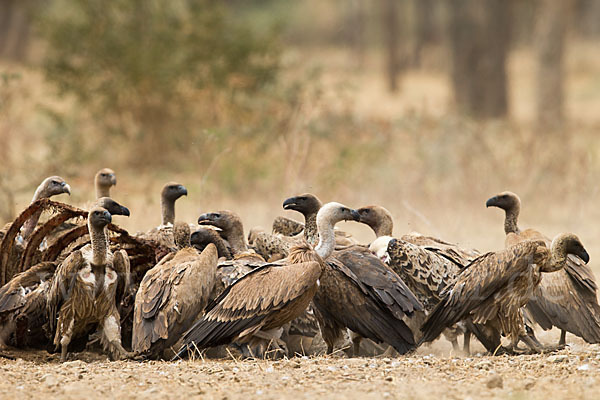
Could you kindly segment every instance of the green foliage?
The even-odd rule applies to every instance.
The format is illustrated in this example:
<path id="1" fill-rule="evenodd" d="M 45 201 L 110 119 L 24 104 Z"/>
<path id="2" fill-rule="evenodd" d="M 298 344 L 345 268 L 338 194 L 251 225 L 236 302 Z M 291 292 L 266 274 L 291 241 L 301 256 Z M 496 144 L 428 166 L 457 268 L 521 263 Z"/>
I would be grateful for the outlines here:
<path id="1" fill-rule="evenodd" d="M 56 0 L 38 17 L 40 32 L 47 42 L 44 66 L 48 80 L 56 84 L 63 94 L 74 95 L 79 104 L 92 113 L 97 124 L 102 126 L 102 132 L 122 134 L 151 146 L 144 148 L 149 156 L 171 144 L 168 137 L 176 132 L 181 143 L 192 124 L 199 122 L 198 104 L 217 93 L 256 92 L 275 79 L 278 70 L 279 56 L 277 33 L 273 28 L 257 35 L 244 20 L 232 18 L 227 8 L 214 1 L 206 0 L 114 0 L 109 2 L 101 0 Z"/>

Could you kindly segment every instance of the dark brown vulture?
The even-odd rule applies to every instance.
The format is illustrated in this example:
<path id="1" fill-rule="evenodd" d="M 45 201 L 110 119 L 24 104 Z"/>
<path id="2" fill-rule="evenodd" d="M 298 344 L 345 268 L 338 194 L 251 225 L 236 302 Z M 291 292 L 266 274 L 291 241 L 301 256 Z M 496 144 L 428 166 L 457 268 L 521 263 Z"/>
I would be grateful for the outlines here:
<path id="1" fill-rule="evenodd" d="M 219 258 L 231 259 L 232 257 L 231 250 L 228 243 L 220 236 L 217 230 L 206 227 L 198 227 L 191 235 L 191 245 L 199 251 L 202 252 L 207 245 L 212 243 L 217 249 Z"/>
<path id="2" fill-rule="evenodd" d="M 483 326 L 489 333 L 490 343 L 484 343 L 488 351 L 494 353 L 498 351 L 517 352 L 518 341 L 523 339 L 533 352 L 542 350 L 526 333 L 521 309 L 529 300 L 542 278 L 542 273 L 552 273 L 564 268 L 569 254 L 576 255 L 586 262 L 590 259 L 579 239 L 574 234 L 561 234 L 555 238 L 550 249 L 540 240 L 524 241 L 501 251 L 488 253 L 474 260 L 458 277 L 455 283 L 446 290 L 442 300 L 429 315 L 422 327 L 423 335 L 422 342 L 435 340 L 445 328 L 466 319 Z M 508 348 L 501 348 L 501 333 L 509 338 L 510 344 Z"/>
<path id="3" fill-rule="evenodd" d="M 125 251 L 110 252 L 105 228 L 111 221 L 111 214 L 103 208 L 96 207 L 89 211 L 88 224 L 92 243 L 72 253 L 60 265 L 53 276 L 47 296 L 47 308 L 49 331 L 54 333 L 54 345 L 61 348 L 61 361 L 65 361 L 69 344 L 74 337 L 87 333 L 87 326 L 98 323 L 101 330 L 101 343 L 112 359 L 119 359 L 131 355 L 121 346 L 121 335 L 120 318 L 117 305 L 129 286 L 129 260 Z"/>
<path id="4" fill-rule="evenodd" d="M 544 274 L 540 283 L 526 307 L 527 316 L 540 325 L 544 330 L 548 330 L 555 326 L 561 330 L 559 346 L 565 345 L 567 331 L 579 336 L 589 343 L 600 343 L 600 308 L 597 298 L 597 286 L 593 272 L 581 259 L 572 254 L 568 259 L 565 268 L 551 274 Z M 520 230 L 518 226 L 518 219 L 521 203 L 519 197 L 511 192 L 503 192 L 487 200 L 486 206 L 499 207 L 505 211 L 504 229 L 506 234 L 506 247 L 527 240 L 543 240 L 549 248 L 551 242 L 546 236 L 533 229 Z"/>
<path id="5" fill-rule="evenodd" d="M 344 220 L 358 219 L 357 212 L 337 203 L 330 203 L 322 208 L 317 219 L 321 240 L 314 250 L 307 245 L 295 247 L 287 258 L 278 264 L 266 264 L 251 271 L 226 289 L 207 309 L 207 313 L 184 335 L 179 357 L 196 348 L 201 349 L 237 341 L 241 343 L 248 342 L 264 333 L 268 335 L 270 331 L 277 330 L 304 312 L 317 291 L 319 280 L 326 266 L 325 260 L 333 251 L 335 244 L 333 229 L 335 223 Z"/>
<path id="6" fill-rule="evenodd" d="M 141 283 L 135 299 L 134 321 L 132 347 L 135 352 L 147 354 L 151 357 L 161 357 L 164 351 L 174 345 L 184 332 L 188 330 L 207 304 L 215 283 L 217 260 L 217 248 L 211 243 L 200 254 L 190 245 L 190 229 L 187 223 L 177 222 L 174 226 L 174 235 L 176 244 L 179 250 L 164 257 L 157 265 L 147 272 Z"/>

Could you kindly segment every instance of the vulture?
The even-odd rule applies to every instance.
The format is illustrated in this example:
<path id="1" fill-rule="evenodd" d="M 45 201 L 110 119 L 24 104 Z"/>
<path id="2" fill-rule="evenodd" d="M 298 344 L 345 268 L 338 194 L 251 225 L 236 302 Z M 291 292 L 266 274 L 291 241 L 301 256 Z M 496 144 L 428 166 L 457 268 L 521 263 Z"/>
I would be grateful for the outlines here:
<path id="1" fill-rule="evenodd" d="M 402 355 L 416 346 L 412 332 L 402 319 L 407 316 L 412 317 L 415 311 L 422 311 L 422 306 L 400 277 L 365 247 L 356 245 L 339 247 L 327 261 L 327 268 L 320 280 L 321 284 L 313 302 L 315 313 L 324 339 L 327 345 L 327 352 L 331 353 L 335 344 L 342 336 L 346 328 L 352 330 L 353 354 L 358 356 L 362 337 L 366 337 L 378 343 L 383 342 L 393 346 Z M 306 219 L 304 234 L 308 242 L 319 240 L 319 232 L 313 228 L 314 222 L 311 215 L 320 203 L 313 194 L 305 194 L 287 199 L 284 203 L 284 208 L 298 210 L 304 214 Z"/>
<path id="2" fill-rule="evenodd" d="M 295 220 L 280 216 L 276 216 L 274 220 L 272 226 L 272 234 L 279 234 L 285 236 L 295 236 L 302 233 L 304 228 L 304 224 Z"/>
<path id="3" fill-rule="evenodd" d="M 216 247 L 219 258 L 232 259 L 231 249 L 228 244 L 219 234 L 216 230 L 201 226 L 194 231 L 191 235 L 191 243 L 194 248 L 201 252 L 206 248 L 206 246 L 212 243 Z"/>
<path id="4" fill-rule="evenodd" d="M 590 267 L 585 264 L 583 259 L 570 255 L 567 260 L 565 267 L 552 274 L 544 274 L 541 282 L 526 305 L 527 317 L 539 324 L 544 330 L 548 330 L 555 326 L 561 330 L 559 346 L 564 346 L 566 342 L 566 331 L 570 332 L 582 338 L 589 343 L 600 343 L 600 308 L 597 298 L 597 286 L 594 275 Z M 518 219 L 521 203 L 519 197 L 511 192 L 503 192 L 487 200 L 486 207 L 499 207 L 505 211 L 504 229 L 506 234 L 506 247 L 527 240 L 543 240 L 548 247 L 552 243 L 546 236 L 533 229 L 520 230 L 518 226 Z"/>
<path id="5" fill-rule="evenodd" d="M 161 214 L 162 216 L 161 225 L 153 229 L 146 233 L 141 235 L 142 237 L 156 242 L 161 246 L 172 249 L 175 247 L 172 228 L 175 220 L 175 204 L 176 200 L 185 195 L 187 196 L 187 189 L 182 185 L 174 182 L 170 182 L 165 184 L 161 192 Z"/>
<path id="6" fill-rule="evenodd" d="M 110 197 L 110 191 L 111 187 L 117 184 L 116 174 L 112 169 L 108 168 L 103 168 L 96 173 L 94 181 L 95 185 L 96 199 L 104 197 Z"/>
<path id="7" fill-rule="evenodd" d="M 577 236 L 570 234 L 561 234 L 554 239 L 549 250 L 544 240 L 531 240 L 520 242 L 501 251 L 487 253 L 476 259 L 459 274 L 455 283 L 444 292 L 443 298 L 430 313 L 421 329 L 423 333 L 422 342 L 435 340 L 445 328 L 467 319 L 491 332 L 489 343 L 484 343 L 488 351 L 494 353 L 498 351 L 513 353 L 518 351 L 517 344 L 521 339 L 534 351 L 542 350 L 526 333 L 521 309 L 529 300 L 542 279 L 542 273 L 552 273 L 565 267 L 569 254 L 578 256 L 585 262 L 589 261 L 589 256 Z M 508 348 L 501 348 L 501 333 L 509 338 L 510 344 Z"/>
<path id="8" fill-rule="evenodd" d="M 21 228 L 21 234 L 16 239 L 14 245 L 11 249 L 5 264 L 5 268 L 6 279 L 1 283 L 5 282 L 19 272 L 19 265 L 26 243 L 31 235 L 34 231 L 42 213 L 42 208 L 34 212 L 29 219 L 25 222 Z M 64 179 L 58 176 L 52 176 L 45 179 L 37 188 L 32 199 L 31 204 L 43 198 L 50 198 L 57 195 L 65 193 L 70 195 L 71 189 Z M 0 240 L 3 240 L 12 223 L 6 225 L 0 232 Z"/>
<path id="9" fill-rule="evenodd" d="M 265 260 L 253 251 L 249 251 L 243 236 L 243 224 L 240 218 L 236 213 L 229 211 L 222 211 L 215 213 L 209 213 L 201 215 L 198 220 L 198 224 L 203 225 L 209 224 L 219 229 L 221 234 L 228 240 L 231 246 L 233 259 L 220 262 L 218 266 L 217 281 L 215 288 L 215 297 L 237 280 L 253 269 L 266 264 Z M 307 310 L 283 328 L 281 333 L 284 337 L 287 350 L 293 353 L 306 353 L 310 348 L 314 338 L 318 333 L 318 325 L 311 311 Z M 265 343 L 256 341 L 256 348 L 249 350 L 255 354 L 262 354 Z M 242 346 L 242 352 L 248 350 Z M 280 335 L 276 334 L 278 340 Z"/>
<path id="10" fill-rule="evenodd" d="M 49 288 L 50 281 L 59 262 L 53 261 L 46 261 L 35 265 L 16 275 L 5 285 L 0 290 L 0 322 L 2 326 L 0 330 L 0 346 L 10 340 L 16 347 L 33 346 L 39 346 L 46 343 L 46 336 L 41 327 L 47 322 L 45 310 L 46 294 Z M 98 200 L 95 204 L 107 210 L 113 215 L 124 215 L 129 216 L 129 210 L 112 199 L 104 197 Z"/>
<path id="11" fill-rule="evenodd" d="M 191 245 L 189 224 L 181 222 L 176 222 L 173 229 L 175 242 L 179 251 L 167 255 L 154 267 L 147 272 L 141 283 L 135 299 L 134 321 L 132 347 L 136 353 L 146 353 L 152 356 L 161 356 L 163 352 L 171 347 L 192 324 L 207 304 L 215 283 L 216 268 L 218 259 L 216 245 L 208 244 L 200 255 Z"/>
<path id="12" fill-rule="evenodd" d="M 272 263 L 253 269 L 222 292 L 207 308 L 206 314 L 191 327 L 183 336 L 183 346 L 177 356 L 183 356 L 188 350 L 205 348 L 233 342 L 246 343 L 264 333 L 277 330 L 304 312 L 317 291 L 320 279 L 326 267 L 325 261 L 333 252 L 335 244 L 333 227 L 338 221 L 359 219 L 356 211 L 338 203 L 329 203 L 321 208 L 317 217 L 317 222 L 320 235 L 320 242 L 314 249 L 307 245 L 294 246 L 287 258 L 276 264 Z"/>
<path id="13" fill-rule="evenodd" d="M 463 266 L 448 259 L 427 247 L 422 247 L 401 239 L 393 238 L 393 219 L 391 213 L 383 207 L 374 205 L 359 208 L 360 222 L 369 226 L 378 237 L 368 248 L 387 264 L 406 284 L 415 295 L 424 307 L 424 311 L 417 313 L 413 323 L 420 326 L 425 317 L 441 299 L 441 294 L 445 287 L 453 282 Z M 465 331 L 462 326 L 454 326 L 444 331 L 444 335 L 452 344 L 454 351 L 459 350 L 457 336 Z M 469 352 L 470 335 L 465 333 L 464 346 L 464 351 Z"/>
<path id="14" fill-rule="evenodd" d="M 89 212 L 88 221 L 91 243 L 72 253 L 58 266 L 52 278 L 46 298 L 49 329 L 54 335 L 54 345 L 61 348 L 61 361 L 66 361 L 68 345 L 73 338 L 87 333 L 90 325 L 98 324 L 101 330 L 101 343 L 112 359 L 120 359 L 131 355 L 122 347 L 121 338 L 120 316 L 117 307 L 121 298 L 127 290 L 129 283 L 129 260 L 124 249 L 113 253 L 109 250 L 107 235 L 105 228 L 111 221 L 111 213 L 100 207 L 95 207 Z"/>

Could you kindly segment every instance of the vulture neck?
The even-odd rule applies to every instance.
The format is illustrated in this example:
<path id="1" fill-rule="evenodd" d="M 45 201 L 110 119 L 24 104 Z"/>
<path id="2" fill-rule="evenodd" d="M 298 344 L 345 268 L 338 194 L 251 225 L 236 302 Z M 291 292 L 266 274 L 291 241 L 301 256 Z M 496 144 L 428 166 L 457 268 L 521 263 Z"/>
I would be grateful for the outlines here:
<path id="1" fill-rule="evenodd" d="M 171 200 L 163 197 L 161 199 L 162 221 L 162 225 L 166 225 L 170 224 L 173 225 L 175 220 L 175 200 Z"/>
<path id="2" fill-rule="evenodd" d="M 334 225 L 328 218 L 324 217 L 324 218 L 317 218 L 318 235 L 319 239 L 318 245 L 314 248 L 315 252 L 324 260 L 330 256 L 333 252 L 336 244 L 335 240 Z"/>
<path id="3" fill-rule="evenodd" d="M 520 231 L 517 224 L 520 210 L 520 205 L 516 204 L 509 208 L 505 210 L 505 217 L 504 226 L 505 234 L 513 233 L 518 234 Z"/>
<path id="4" fill-rule="evenodd" d="M 234 254 L 238 254 L 244 252 L 248 250 L 243 231 L 243 226 L 240 224 L 235 224 L 227 234 L 227 239 L 229 243 Z"/>
<path id="5" fill-rule="evenodd" d="M 93 258 L 92 256 L 92 264 L 98 266 L 105 265 L 108 257 L 108 246 L 106 233 L 104 227 L 94 226 L 88 223 L 88 227 L 90 232 Z"/>
<path id="6" fill-rule="evenodd" d="M 304 237 L 311 246 L 315 246 L 319 241 L 319 234 L 317 224 L 317 212 L 312 212 L 305 215 Z"/>
<path id="7" fill-rule="evenodd" d="M 377 237 L 388 236 L 392 236 L 393 227 L 393 223 L 392 222 L 385 219 L 386 220 L 382 220 L 378 221 L 377 225 L 371 227 Z"/>
<path id="8" fill-rule="evenodd" d="M 568 255 L 566 248 L 566 243 L 563 241 L 553 241 L 551 245 L 550 254 L 550 259 L 548 265 L 543 270 L 543 272 L 554 272 L 564 268 L 567 261 Z"/>
<path id="9" fill-rule="evenodd" d="M 33 232 L 42 213 L 42 209 L 37 209 L 31 216 L 23 225 L 22 232 L 22 237 L 26 241 Z M 36 190 L 32 199 L 31 204 L 43 198 L 49 197 L 45 191 L 46 187 L 40 184 Z"/>
<path id="10" fill-rule="evenodd" d="M 110 197 L 110 186 L 100 184 L 99 182 L 96 182 L 95 188 L 96 194 L 96 199 L 99 199 L 103 197 Z"/>

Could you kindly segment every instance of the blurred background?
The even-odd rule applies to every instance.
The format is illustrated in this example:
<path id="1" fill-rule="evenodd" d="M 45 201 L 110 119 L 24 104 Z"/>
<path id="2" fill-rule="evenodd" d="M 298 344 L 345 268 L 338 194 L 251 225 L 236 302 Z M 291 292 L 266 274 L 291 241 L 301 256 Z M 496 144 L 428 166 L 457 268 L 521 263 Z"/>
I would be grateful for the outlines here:
<path id="1" fill-rule="evenodd" d="M 485 208 L 486 199 L 503 190 L 515 191 L 522 198 L 521 227 L 536 227 L 549 236 L 565 231 L 577 232 L 593 257 L 600 256 L 599 232 L 600 119 L 600 0 L 117 0 L 0 0 L 0 220 L 9 221 L 28 203 L 36 186 L 48 175 L 61 175 L 73 186 L 73 196 L 61 200 L 82 206 L 94 198 L 93 176 L 102 166 L 114 169 L 119 180 L 112 196 L 133 210 L 131 218 L 116 221 L 131 230 L 146 230 L 160 223 L 159 192 L 165 182 L 175 180 L 187 186 L 190 195 L 177 203 L 177 218 L 194 221 L 201 212 L 229 208 L 242 214 L 247 229 L 258 224 L 269 228 L 274 215 L 300 216 L 282 210 L 281 203 L 289 196 L 310 191 L 325 201 L 341 201 L 352 207 L 381 203 L 395 215 L 395 235 L 417 231 L 483 250 L 503 248 L 503 212 Z M 367 227 L 346 223 L 341 226 L 367 242 L 374 237 Z"/>

